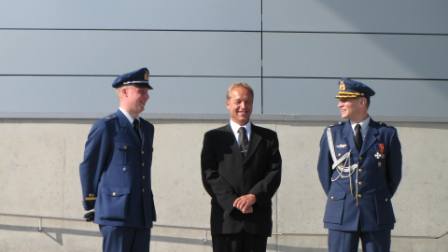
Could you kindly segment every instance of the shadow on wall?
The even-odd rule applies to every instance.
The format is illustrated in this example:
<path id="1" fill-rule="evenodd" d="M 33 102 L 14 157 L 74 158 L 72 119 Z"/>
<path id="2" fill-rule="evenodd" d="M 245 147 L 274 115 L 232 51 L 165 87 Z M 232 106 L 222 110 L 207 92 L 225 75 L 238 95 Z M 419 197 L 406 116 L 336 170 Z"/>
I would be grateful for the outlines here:
<path id="1" fill-rule="evenodd" d="M 418 79 L 408 83 L 430 88 L 422 93 L 410 94 L 408 101 L 404 100 L 401 104 L 402 108 L 406 111 L 406 106 L 423 96 L 433 99 L 435 114 L 439 116 L 448 114 L 439 106 L 445 106 L 443 100 L 448 98 L 448 73 L 446 66 L 448 55 L 448 36 L 445 24 L 448 22 L 448 16 L 442 12 L 448 8 L 448 2 L 435 2 L 431 4 L 415 1 L 407 5 L 402 1 L 391 2 L 387 1 L 377 1 L 370 3 L 355 1 L 343 4 L 337 1 L 319 1 L 321 5 L 331 11 L 351 26 L 349 32 L 374 33 L 365 35 L 368 40 L 376 46 L 390 58 L 391 62 L 396 61 L 403 69 L 396 76 L 392 71 L 386 74 L 392 76 L 364 76 L 368 78 L 391 78 Z M 401 86 L 404 94 L 407 87 Z M 364 64 L 376 64 L 368 61 Z M 419 109 L 419 106 L 409 106 Z M 429 80 L 432 84 L 428 86 Z M 420 84 L 418 80 L 422 80 Z M 400 14 L 399 11 L 405 14 Z"/>
<path id="2" fill-rule="evenodd" d="M 442 3 L 435 3 L 429 7 L 424 3 L 420 4 L 414 3 L 407 6 L 403 6 L 404 1 L 399 1 L 392 3 L 389 1 L 379 1 L 385 4 L 375 3 L 368 3 L 356 1 L 351 1 L 350 5 L 341 3 L 336 1 L 320 1 L 320 4 L 330 10 L 351 25 L 350 32 L 372 33 L 372 39 L 375 44 L 389 55 L 398 61 L 409 70 L 409 76 L 400 76 L 421 79 L 448 79 L 448 74 L 445 64 L 438 64 L 446 62 L 448 55 L 448 48 L 444 42 L 448 39 L 447 31 L 445 25 L 448 21 L 448 16 L 443 14 L 442 10 L 448 9 L 448 2 Z M 415 8 L 427 6 L 429 13 L 426 13 L 420 9 Z M 405 15 L 401 17 L 397 11 L 404 8 Z M 403 38 L 395 41 L 384 39 L 387 35 L 390 38 Z M 432 20 L 428 20 L 431 16 L 432 10 L 440 13 L 434 13 Z M 409 53 L 409 48 L 418 48 L 418 50 Z M 426 47 L 421 44 L 421 39 L 425 39 Z M 448 89 L 442 89 L 441 91 L 448 95 Z M 399 76 L 377 76 L 380 77 L 401 77 Z M 446 49 L 439 51 L 432 51 L 435 49 Z M 415 15 L 410 15 L 410 13 L 415 13 Z M 436 18 L 441 19 L 436 22 Z"/>

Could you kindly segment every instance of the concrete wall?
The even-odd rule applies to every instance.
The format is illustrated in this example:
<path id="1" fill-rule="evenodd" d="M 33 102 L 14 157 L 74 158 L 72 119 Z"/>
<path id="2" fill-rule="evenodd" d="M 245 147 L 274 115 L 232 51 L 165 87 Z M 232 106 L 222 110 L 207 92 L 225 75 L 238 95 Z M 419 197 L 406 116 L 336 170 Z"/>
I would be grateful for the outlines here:
<path id="1" fill-rule="evenodd" d="M 82 210 L 78 165 L 82 157 L 84 144 L 92 120 L 1 120 L 0 125 L 0 192 L 0 252 L 21 252 L 36 251 L 54 252 L 101 251 L 101 241 L 96 224 L 81 222 Z M 153 186 L 158 214 L 157 226 L 153 230 L 152 251 L 190 251 L 194 252 L 211 251 L 211 237 L 208 231 L 209 219 L 209 197 L 202 188 L 199 165 L 202 136 L 205 131 L 225 123 L 225 121 L 181 121 L 155 120 L 156 136 L 154 145 Z M 404 156 L 403 179 L 398 191 L 393 199 L 398 223 L 393 233 L 392 251 L 445 251 L 448 246 L 446 214 L 448 210 L 448 175 L 445 171 L 448 163 L 448 125 L 441 123 L 396 123 L 402 143 Z M 326 123 L 278 122 L 261 121 L 259 125 L 276 130 L 279 136 L 280 148 L 284 162 L 282 183 L 274 201 L 274 235 L 269 240 L 269 251 L 322 252 L 326 247 L 326 231 L 321 227 L 325 199 L 317 178 L 316 163 L 319 139 Z"/>

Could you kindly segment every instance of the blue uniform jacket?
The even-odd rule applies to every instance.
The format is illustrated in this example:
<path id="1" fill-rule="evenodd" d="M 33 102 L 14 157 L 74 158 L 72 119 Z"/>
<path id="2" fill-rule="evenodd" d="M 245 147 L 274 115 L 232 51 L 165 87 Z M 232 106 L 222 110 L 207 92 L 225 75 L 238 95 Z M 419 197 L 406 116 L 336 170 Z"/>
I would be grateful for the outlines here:
<path id="1" fill-rule="evenodd" d="M 95 223 L 102 225 L 147 228 L 152 226 L 152 222 L 156 220 L 156 215 L 151 187 L 151 167 L 152 159 L 154 128 L 152 124 L 140 118 L 141 123 L 142 141 L 141 141 L 130 123 L 123 113 L 119 109 L 116 113 L 95 122 L 91 129 L 85 146 L 84 159 L 79 166 L 83 197 L 83 205 L 85 210 L 95 209 Z"/>
<path id="2" fill-rule="evenodd" d="M 392 229 L 395 222 L 391 199 L 398 187 L 401 177 L 402 162 L 401 147 L 395 128 L 376 122 L 371 119 L 367 133 L 363 141 L 362 149 L 358 151 L 354 142 L 354 134 L 349 122 L 342 122 L 330 127 L 332 133 L 335 152 L 337 158 L 343 156 L 346 152 L 351 151 L 350 163 L 358 163 L 358 171 L 351 174 L 351 183 L 349 178 L 340 178 L 336 180 L 338 172 L 332 169 L 333 161 L 329 150 L 326 129 L 320 141 L 320 150 L 318 164 L 318 173 L 321 184 L 327 196 L 327 200 L 324 218 L 324 224 L 326 228 L 345 231 L 374 231 Z M 352 189 L 349 188 L 352 183 Z"/>

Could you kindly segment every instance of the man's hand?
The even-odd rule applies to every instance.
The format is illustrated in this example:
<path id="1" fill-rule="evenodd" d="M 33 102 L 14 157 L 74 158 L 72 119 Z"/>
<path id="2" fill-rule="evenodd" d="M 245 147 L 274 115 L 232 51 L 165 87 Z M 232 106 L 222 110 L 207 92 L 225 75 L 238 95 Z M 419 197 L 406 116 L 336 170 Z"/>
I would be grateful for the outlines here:
<path id="1" fill-rule="evenodd" d="M 84 216 L 85 221 L 90 222 L 92 222 L 94 219 L 95 215 L 95 211 L 93 210 L 91 211 L 90 211 L 85 214 L 84 214 L 83 218 Z"/>
<path id="2" fill-rule="evenodd" d="M 254 213 L 253 212 L 253 207 L 252 207 L 256 202 L 256 196 L 253 194 L 248 194 L 241 196 L 234 200 L 233 207 L 237 208 L 238 209 L 244 214 Z"/>

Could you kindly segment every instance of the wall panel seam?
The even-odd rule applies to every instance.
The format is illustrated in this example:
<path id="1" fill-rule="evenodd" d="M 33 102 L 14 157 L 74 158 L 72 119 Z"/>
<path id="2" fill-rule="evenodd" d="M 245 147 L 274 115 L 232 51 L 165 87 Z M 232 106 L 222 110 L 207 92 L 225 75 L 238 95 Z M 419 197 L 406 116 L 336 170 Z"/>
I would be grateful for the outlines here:
<path id="1" fill-rule="evenodd" d="M 0 27 L 0 31 L 4 30 L 7 31 L 15 30 L 22 31 L 104 31 L 119 32 L 128 31 L 133 32 L 137 31 L 146 32 L 217 32 L 230 33 L 234 32 L 253 33 L 270 33 L 293 34 L 330 34 L 353 35 L 388 35 L 409 36 L 407 35 L 416 36 L 448 36 L 448 33 L 435 33 L 413 32 L 363 32 L 359 31 L 355 32 L 351 31 L 329 31 L 295 30 L 264 30 L 262 26 L 260 30 L 254 29 L 240 29 L 242 30 L 234 29 L 149 29 L 127 28 L 20 28 L 4 27 Z"/>

